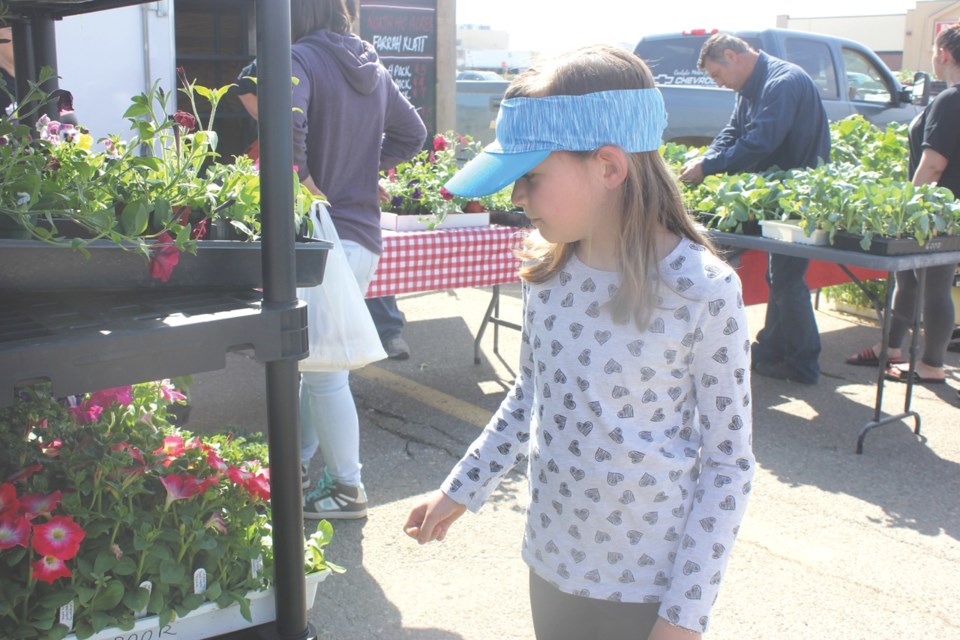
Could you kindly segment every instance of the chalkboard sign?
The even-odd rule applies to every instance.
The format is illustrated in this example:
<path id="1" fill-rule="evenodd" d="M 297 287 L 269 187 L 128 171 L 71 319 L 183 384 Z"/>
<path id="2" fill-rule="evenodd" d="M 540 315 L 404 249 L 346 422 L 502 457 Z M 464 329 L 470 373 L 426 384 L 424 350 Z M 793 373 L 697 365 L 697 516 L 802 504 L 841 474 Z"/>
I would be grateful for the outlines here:
<path id="1" fill-rule="evenodd" d="M 436 132 L 436 67 L 437 39 L 436 0 L 360 1 L 360 35 L 362 39 L 372 44 L 377 51 L 381 60 L 405 96 L 417 109 L 427 128 L 431 141 Z"/>

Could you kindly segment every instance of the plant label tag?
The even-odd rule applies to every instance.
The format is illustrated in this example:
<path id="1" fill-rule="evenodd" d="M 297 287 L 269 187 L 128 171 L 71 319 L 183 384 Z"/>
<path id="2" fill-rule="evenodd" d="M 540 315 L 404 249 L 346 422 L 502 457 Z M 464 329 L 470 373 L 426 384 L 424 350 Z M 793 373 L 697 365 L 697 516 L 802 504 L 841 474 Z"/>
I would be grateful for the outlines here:
<path id="1" fill-rule="evenodd" d="M 68 630 L 72 630 L 73 626 L 74 610 L 74 603 L 72 601 L 60 607 L 59 612 L 59 624 L 64 625 Z"/>
<path id="2" fill-rule="evenodd" d="M 260 577 L 263 571 L 264 566 L 262 554 L 258 557 L 251 560 L 251 574 L 252 578 L 256 578 Z"/>
<path id="3" fill-rule="evenodd" d="M 145 604 L 142 608 L 134 613 L 134 618 L 138 619 L 146 617 L 148 604 Z M 148 594 L 152 593 L 152 582 L 148 581 L 144 581 L 140 583 L 139 588 L 145 589 L 148 593 Z M 149 604 L 149 595 L 147 600 Z"/>
<path id="4" fill-rule="evenodd" d="M 201 568 L 194 571 L 194 593 L 199 594 L 205 592 L 207 585 L 207 577 L 205 569 Z"/>

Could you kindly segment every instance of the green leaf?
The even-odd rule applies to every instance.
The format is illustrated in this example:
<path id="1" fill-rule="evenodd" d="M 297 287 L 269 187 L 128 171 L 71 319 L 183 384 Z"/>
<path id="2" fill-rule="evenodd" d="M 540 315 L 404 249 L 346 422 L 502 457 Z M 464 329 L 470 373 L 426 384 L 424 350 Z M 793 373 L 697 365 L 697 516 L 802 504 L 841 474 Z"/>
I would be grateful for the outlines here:
<path id="1" fill-rule="evenodd" d="M 167 562 L 161 565 L 160 572 L 160 577 L 161 581 L 167 584 L 177 584 L 183 582 L 186 577 L 186 573 L 185 569 L 182 565 Z"/>
<path id="2" fill-rule="evenodd" d="M 146 231 L 149 220 L 149 210 L 145 202 L 139 201 L 134 201 L 125 206 L 121 215 L 121 221 L 124 231 L 128 235 L 137 236 L 141 235 Z"/>
<path id="3" fill-rule="evenodd" d="M 73 589 L 65 589 L 47 595 L 40 599 L 40 604 L 47 608 L 58 609 L 73 600 L 75 594 Z"/>
<path id="4" fill-rule="evenodd" d="M 106 587 L 100 590 L 91 603 L 91 607 L 97 611 L 110 611 L 121 601 L 124 595 L 124 587 L 122 583 L 118 581 L 111 581 Z"/>
<path id="5" fill-rule="evenodd" d="M 145 608 L 149 602 L 150 598 L 151 592 L 143 588 L 137 588 L 136 590 L 128 592 L 124 595 L 123 602 L 130 610 L 135 612 Z"/>
<path id="6" fill-rule="evenodd" d="M 116 556 L 108 548 L 100 550 L 95 559 L 93 571 L 98 574 L 105 574 L 112 570 L 117 562 Z"/>

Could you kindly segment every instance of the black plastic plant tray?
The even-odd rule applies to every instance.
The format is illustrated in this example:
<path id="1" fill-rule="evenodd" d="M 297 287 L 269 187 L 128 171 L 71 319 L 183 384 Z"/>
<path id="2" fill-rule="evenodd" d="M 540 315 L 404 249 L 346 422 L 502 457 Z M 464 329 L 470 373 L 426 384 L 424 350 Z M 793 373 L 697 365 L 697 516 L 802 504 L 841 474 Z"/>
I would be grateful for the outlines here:
<path id="1" fill-rule="evenodd" d="M 709 212 L 693 210 L 689 212 L 695 219 L 709 229 L 713 229 L 746 235 L 758 236 L 762 235 L 762 230 L 759 224 L 759 220 L 754 219 L 738 222 L 735 228 L 731 229 L 719 229 L 716 225 L 718 221 L 717 214 Z"/>
<path id="2" fill-rule="evenodd" d="M 924 245 L 920 245 L 915 238 L 896 238 L 877 236 L 873 236 L 869 249 L 865 252 L 876 255 L 902 255 L 960 250 L 960 236 L 936 236 L 929 239 Z M 841 231 L 837 231 L 833 241 L 833 247 L 846 250 L 864 252 L 861 246 L 862 236 Z"/>
<path id="3" fill-rule="evenodd" d="M 121 247 L 108 240 L 96 240 L 87 245 L 90 256 L 66 246 L 56 246 L 33 240 L 0 239 L 0 292 L 19 292 L 65 290 L 130 290 L 202 287 L 258 288 L 262 286 L 261 242 L 199 241 L 196 254 L 182 253 L 167 282 L 151 278 L 148 259 L 137 251 Z M 306 240 L 296 243 L 297 287 L 317 286 L 322 282 L 327 253 L 332 246 L 328 241 Z"/>

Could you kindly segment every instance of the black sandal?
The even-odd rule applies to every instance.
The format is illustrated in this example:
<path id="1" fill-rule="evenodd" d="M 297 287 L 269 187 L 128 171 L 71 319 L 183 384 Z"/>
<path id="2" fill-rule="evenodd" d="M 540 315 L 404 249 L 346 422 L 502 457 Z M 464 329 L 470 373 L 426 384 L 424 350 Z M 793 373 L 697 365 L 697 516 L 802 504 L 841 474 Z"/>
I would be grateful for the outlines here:
<path id="1" fill-rule="evenodd" d="M 875 352 L 872 347 L 867 347 L 855 355 L 847 358 L 845 362 L 849 365 L 858 366 L 870 366 L 875 367 L 879 366 L 879 357 Z M 902 364 L 906 361 L 899 357 L 888 357 L 887 364 Z"/>

